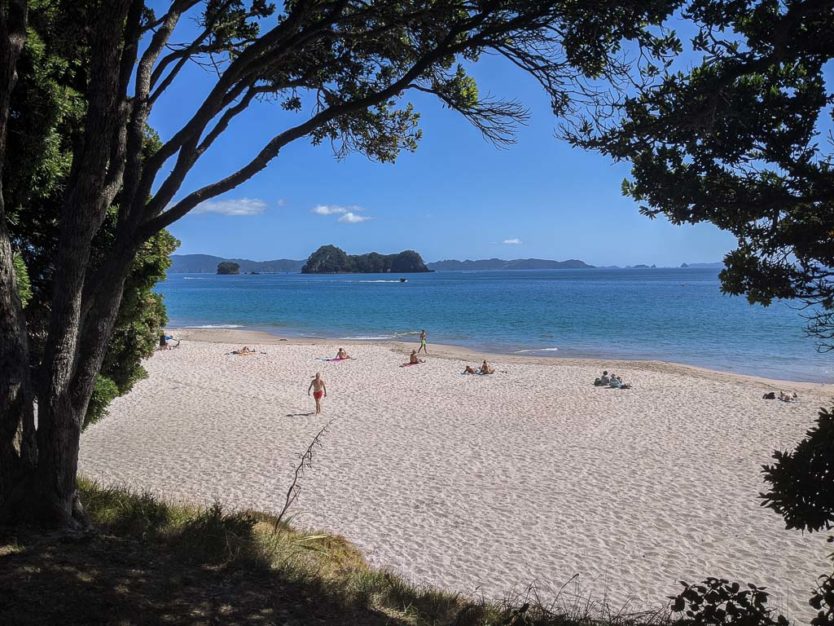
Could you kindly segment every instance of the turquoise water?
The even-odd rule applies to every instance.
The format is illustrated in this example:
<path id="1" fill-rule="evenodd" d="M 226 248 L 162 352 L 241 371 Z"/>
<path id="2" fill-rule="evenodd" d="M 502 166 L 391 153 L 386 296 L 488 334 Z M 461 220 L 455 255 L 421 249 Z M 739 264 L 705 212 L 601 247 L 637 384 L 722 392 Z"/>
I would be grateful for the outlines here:
<path id="1" fill-rule="evenodd" d="M 798 311 L 784 302 L 766 308 L 749 305 L 744 299 L 720 294 L 717 269 L 572 270 L 449 272 L 408 275 L 406 284 L 389 275 L 304 275 L 298 274 L 222 276 L 202 274 L 173 274 L 157 288 L 164 295 L 172 327 L 237 326 L 299 336 L 356 339 L 415 339 L 421 328 L 428 330 L 429 341 L 460 345 L 482 350 L 545 356 L 660 359 L 724 370 L 794 380 L 831 382 L 834 378 L 834 353 L 818 354 L 814 341 L 803 334 L 804 323 Z"/>

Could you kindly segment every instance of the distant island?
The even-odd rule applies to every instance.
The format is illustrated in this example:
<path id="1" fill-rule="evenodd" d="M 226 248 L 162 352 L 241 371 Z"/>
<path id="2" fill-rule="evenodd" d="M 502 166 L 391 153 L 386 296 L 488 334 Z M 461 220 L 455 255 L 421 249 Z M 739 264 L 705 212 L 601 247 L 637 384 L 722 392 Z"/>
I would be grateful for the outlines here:
<path id="1" fill-rule="evenodd" d="M 701 269 L 705 268 L 712 269 L 724 269 L 724 264 L 722 260 L 717 262 L 687 263 L 682 263 L 680 267 L 683 268 L 692 268 Z"/>
<path id="2" fill-rule="evenodd" d="M 445 260 L 427 264 L 429 269 L 437 271 L 484 270 L 520 270 L 543 269 L 582 269 L 595 267 L 580 260 L 573 259 L 561 261 L 538 259 L 525 259 L 505 260 L 494 258 L 478 260 Z"/>
<path id="3" fill-rule="evenodd" d="M 240 273 L 298 273 L 304 264 L 304 260 L 281 259 L 268 261 L 254 261 L 245 259 L 227 258 L 201 254 L 175 255 L 170 256 L 172 263 L 168 273 L 215 273 L 219 264 L 225 262 L 232 262 L 238 264 Z"/>
<path id="4" fill-rule="evenodd" d="M 225 261 L 218 263 L 216 271 L 218 275 L 235 275 L 240 274 L 240 268 L 239 264 L 234 262 L 228 261 Z"/>
<path id="5" fill-rule="evenodd" d="M 412 250 L 407 250 L 396 254 L 384 255 L 374 252 L 361 255 L 349 255 L 339 248 L 332 245 L 325 245 L 316 250 L 309 258 L 301 269 L 301 273 L 311 274 L 358 273 L 418 273 L 431 271 L 424 263 L 419 253 Z"/>

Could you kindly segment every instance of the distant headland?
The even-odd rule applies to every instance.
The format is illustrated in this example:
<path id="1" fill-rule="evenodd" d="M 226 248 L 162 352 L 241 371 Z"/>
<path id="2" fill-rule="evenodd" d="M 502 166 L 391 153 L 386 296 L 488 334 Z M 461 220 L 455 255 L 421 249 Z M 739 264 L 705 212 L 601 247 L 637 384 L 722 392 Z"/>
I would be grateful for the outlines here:
<path id="1" fill-rule="evenodd" d="M 571 259 L 560 261 L 534 258 L 507 260 L 497 258 L 474 260 L 446 260 L 424 263 L 419 253 L 409 250 L 396 254 L 383 255 L 375 252 L 359 255 L 349 255 L 335 246 L 322 246 L 306 260 L 279 259 L 267 261 L 257 261 L 200 254 L 172 255 L 169 273 L 216 273 L 219 264 L 227 262 L 238 264 L 240 274 L 305 273 L 404 273 L 434 271 L 473 271 L 571 269 L 653 269 L 650 265 L 618 266 L 593 266 L 581 260 Z M 723 262 L 708 263 L 682 263 L 679 268 L 704 269 L 723 269 Z"/>
<path id="2" fill-rule="evenodd" d="M 529 258 L 525 259 L 507 260 L 494 258 L 478 260 L 444 260 L 428 264 L 428 268 L 439 271 L 484 270 L 522 270 L 545 269 L 582 269 L 595 267 L 580 260 L 573 259 L 562 261 Z"/>

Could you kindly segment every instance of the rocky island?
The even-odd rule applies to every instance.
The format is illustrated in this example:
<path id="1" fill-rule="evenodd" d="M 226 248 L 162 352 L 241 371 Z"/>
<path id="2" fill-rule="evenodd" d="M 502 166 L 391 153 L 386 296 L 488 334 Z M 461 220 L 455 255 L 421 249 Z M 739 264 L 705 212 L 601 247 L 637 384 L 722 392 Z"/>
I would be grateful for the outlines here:
<path id="1" fill-rule="evenodd" d="M 396 254 L 384 255 L 374 252 L 361 255 L 349 255 L 339 248 L 332 245 L 325 245 L 316 250 L 301 269 L 302 273 L 314 274 L 319 273 L 331 274 L 336 273 L 411 273 L 430 272 L 419 253 L 412 250 L 407 250 Z"/>

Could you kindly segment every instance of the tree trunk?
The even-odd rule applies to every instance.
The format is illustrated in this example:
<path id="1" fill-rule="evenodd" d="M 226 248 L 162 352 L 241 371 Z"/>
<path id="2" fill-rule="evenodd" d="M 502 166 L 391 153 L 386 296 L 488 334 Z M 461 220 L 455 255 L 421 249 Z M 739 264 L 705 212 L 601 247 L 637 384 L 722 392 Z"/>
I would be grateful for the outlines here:
<path id="1" fill-rule="evenodd" d="M 21 304 L 18 297 L 12 247 L 5 225 L 6 218 L 2 182 L 11 94 L 16 82 L 16 64 L 25 43 L 27 15 L 27 3 L 22 0 L 16 0 L 4 5 L 0 11 L 0 374 L 0 469 L 0 520 L 8 502 L 18 497 L 20 492 L 16 485 L 22 476 L 33 470 L 37 458 L 33 409 L 33 396 L 29 368 L 28 342 Z"/>
<path id="2" fill-rule="evenodd" d="M 62 211 L 49 330 L 38 378 L 38 426 L 35 434 L 25 326 L 16 294 L 10 246 L 5 229 L 5 217 L 0 203 L 0 362 L 0 501 L 0 520 L 33 522 L 40 525 L 74 527 L 85 522 L 77 495 L 76 478 L 81 426 L 119 306 L 124 278 L 114 283 L 115 291 L 93 314 L 100 315 L 97 334 L 89 333 L 81 346 L 83 297 L 93 239 L 101 224 L 113 194 L 108 184 L 117 179 L 121 162 L 111 162 L 112 146 L 121 124 L 120 53 L 123 44 L 121 28 L 132 0 L 101 2 L 100 19 L 94 34 L 91 72 L 87 92 L 88 105 L 83 139 L 73 157 L 73 164 Z M 0 123 L 8 118 L 10 88 L 13 84 L 16 58 L 8 64 L 11 37 L 6 36 L 6 19 L 2 25 L 0 83 Z M 31 455 L 33 435 L 37 443 L 37 458 Z M 0 163 L 5 159 L 5 150 L 0 150 Z M 23 0 L 11 0 L 12 8 Z M 5 122 L 0 137 L 5 140 Z M 19 39 L 18 56 L 24 41 Z"/>

